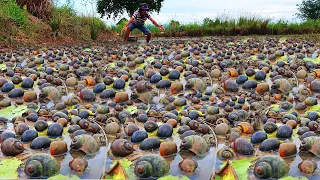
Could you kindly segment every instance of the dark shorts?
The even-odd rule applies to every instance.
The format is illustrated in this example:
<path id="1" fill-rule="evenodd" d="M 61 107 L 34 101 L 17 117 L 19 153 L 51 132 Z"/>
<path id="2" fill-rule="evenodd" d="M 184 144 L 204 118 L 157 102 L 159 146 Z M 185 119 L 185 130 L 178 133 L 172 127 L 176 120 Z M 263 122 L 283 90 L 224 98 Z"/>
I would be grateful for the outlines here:
<path id="1" fill-rule="evenodd" d="M 146 35 L 152 32 L 145 26 L 143 25 L 136 25 L 133 23 L 132 22 L 129 26 L 129 27 L 131 31 L 136 28 L 140 30 L 141 31 Z"/>

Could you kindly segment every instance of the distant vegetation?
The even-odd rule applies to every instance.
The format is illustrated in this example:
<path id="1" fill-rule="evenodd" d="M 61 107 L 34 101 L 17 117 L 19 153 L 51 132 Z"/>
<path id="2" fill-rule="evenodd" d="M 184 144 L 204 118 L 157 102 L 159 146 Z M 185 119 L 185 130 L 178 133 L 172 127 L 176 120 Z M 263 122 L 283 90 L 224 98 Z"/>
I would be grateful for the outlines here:
<path id="1" fill-rule="evenodd" d="M 320 0 L 303 0 L 301 4 L 297 4 L 299 13 L 297 13 L 297 16 L 303 19 L 310 19 L 316 21 L 318 19 L 320 19 Z"/>
<path id="2" fill-rule="evenodd" d="M 274 22 L 270 19 L 241 17 L 237 19 L 227 18 L 216 18 L 214 19 L 206 18 L 200 23 L 195 22 L 193 23 L 181 24 L 177 21 L 173 20 L 168 23 L 164 25 L 167 30 L 163 33 L 156 27 L 152 25 L 146 25 L 153 33 L 159 36 L 165 36 L 169 37 L 174 36 L 204 36 L 227 35 L 274 35 L 297 34 L 309 34 L 320 33 L 320 19 L 314 20 L 308 19 L 302 22 L 289 22 L 281 20 Z M 121 32 L 123 25 L 127 22 L 123 22 L 120 24 L 112 27 L 112 31 Z M 132 34 L 141 34 L 141 31 L 135 30 Z"/>

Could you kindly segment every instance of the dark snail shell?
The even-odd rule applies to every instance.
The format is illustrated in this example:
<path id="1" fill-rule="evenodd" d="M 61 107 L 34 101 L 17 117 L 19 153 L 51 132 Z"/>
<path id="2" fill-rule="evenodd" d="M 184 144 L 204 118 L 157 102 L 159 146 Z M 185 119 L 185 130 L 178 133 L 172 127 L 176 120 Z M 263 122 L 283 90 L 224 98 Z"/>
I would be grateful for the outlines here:
<path id="1" fill-rule="evenodd" d="M 55 174 L 59 171 L 60 167 L 60 166 L 56 159 L 48 154 L 44 153 L 38 153 L 33 155 L 26 161 L 25 166 L 24 172 L 30 177 L 39 178 L 41 177 L 46 178 L 51 176 Z"/>
<path id="2" fill-rule="evenodd" d="M 253 145 L 246 139 L 242 138 L 238 138 L 233 142 L 231 143 L 230 147 L 236 152 L 240 154 L 246 155 L 250 155 L 253 154 L 254 150 Z"/>
<path id="3" fill-rule="evenodd" d="M 184 159 L 179 163 L 179 167 L 182 171 L 188 173 L 186 174 L 190 174 L 194 173 L 194 172 L 198 166 L 198 165 L 197 161 L 196 161 L 192 159 Z"/>
<path id="4" fill-rule="evenodd" d="M 188 124 L 191 130 L 194 130 L 198 129 L 199 125 L 199 123 L 195 120 L 191 120 Z"/>
<path id="5" fill-rule="evenodd" d="M 242 87 L 244 89 L 255 89 L 257 86 L 257 82 L 253 80 L 249 80 L 245 82 Z"/>
<path id="6" fill-rule="evenodd" d="M 224 89 L 227 91 L 233 92 L 237 92 L 239 88 L 237 83 L 236 82 L 231 80 L 228 80 L 224 82 Z"/>
<path id="7" fill-rule="evenodd" d="M 15 134 L 11 133 L 13 132 L 8 131 L 4 131 L 0 136 L 0 143 L 1 143 L 5 140 L 9 138 L 15 138 Z"/>
<path id="8" fill-rule="evenodd" d="M 22 135 L 21 140 L 23 142 L 29 142 L 36 138 L 37 136 L 38 138 L 38 134 L 37 131 L 33 130 L 29 130 L 25 131 Z"/>
<path id="9" fill-rule="evenodd" d="M 264 131 L 267 133 L 271 133 L 275 132 L 278 128 L 278 127 L 275 123 L 271 122 L 266 122 L 264 125 Z"/>
<path id="10" fill-rule="evenodd" d="M 160 140 L 157 138 L 147 138 L 143 140 L 140 145 L 140 149 L 143 150 L 147 150 L 156 149 L 160 147 Z"/>
<path id="11" fill-rule="evenodd" d="M 182 134 L 187 131 L 192 129 L 189 127 L 191 126 L 183 125 L 185 126 L 180 126 L 177 132 L 180 134 Z"/>
<path id="12" fill-rule="evenodd" d="M 98 143 L 97 142 L 92 136 L 85 134 L 75 136 L 72 140 L 72 144 L 71 142 L 70 148 L 74 150 L 80 150 L 85 153 L 90 155 L 95 153 L 99 151 L 100 148 Z"/>
<path id="13" fill-rule="evenodd" d="M 96 97 L 93 91 L 88 89 L 84 89 L 80 91 L 80 96 L 79 96 L 82 100 L 90 102 L 94 102 L 96 99 Z"/>
<path id="14" fill-rule="evenodd" d="M 298 167 L 300 171 L 308 175 L 312 175 L 313 173 L 317 168 L 317 163 L 311 160 L 304 160 L 298 164 Z"/>
<path id="15" fill-rule="evenodd" d="M 238 132 L 232 132 L 229 134 L 227 134 L 226 139 L 227 140 L 230 142 L 234 142 L 237 138 L 240 138 L 240 136 Z"/>
<path id="16" fill-rule="evenodd" d="M 303 138 L 309 137 L 316 136 L 316 133 L 312 131 L 307 131 L 309 132 L 305 132 L 305 133 L 301 135 L 300 139 L 305 139 Z"/>
<path id="17" fill-rule="evenodd" d="M 140 142 L 149 137 L 148 136 L 148 135 L 146 131 L 138 130 L 139 131 L 135 131 L 132 135 L 131 138 L 131 142 L 135 143 Z"/>
<path id="18" fill-rule="evenodd" d="M 204 134 L 208 134 L 210 131 L 210 129 L 207 125 L 203 124 L 199 124 L 199 126 L 197 130 L 196 131 L 201 133 Z"/>
<path id="19" fill-rule="evenodd" d="M 261 152 L 262 151 L 266 151 L 277 150 L 279 148 L 280 144 L 280 143 L 277 139 L 273 138 L 269 138 L 271 139 L 266 139 L 261 143 L 259 148 Z"/>
<path id="20" fill-rule="evenodd" d="M 67 144 L 66 142 L 62 141 L 55 141 L 51 142 L 49 150 L 51 155 L 54 155 L 52 156 L 63 154 L 67 152 L 68 151 Z"/>
<path id="21" fill-rule="evenodd" d="M 229 159 L 233 158 L 237 156 L 233 149 L 227 146 L 224 146 L 224 147 L 220 149 L 217 153 L 219 157 L 225 159 Z"/>
<path id="22" fill-rule="evenodd" d="M 292 130 L 291 126 L 290 126 L 286 124 L 285 125 L 281 125 L 278 130 L 276 135 L 278 138 L 285 139 L 291 138 L 293 130 Z"/>
<path id="23" fill-rule="evenodd" d="M 50 136 L 54 137 L 61 136 L 63 132 L 63 126 L 59 123 L 55 123 L 51 124 L 48 128 L 47 135 Z"/>
<path id="24" fill-rule="evenodd" d="M 80 158 L 77 158 L 73 159 L 73 160 L 69 162 L 69 165 L 70 169 L 71 169 L 77 173 L 81 173 L 80 174 L 84 172 L 88 165 L 88 161 L 85 159 Z"/>
<path id="25" fill-rule="evenodd" d="M 116 140 L 112 142 L 111 147 L 111 151 L 114 156 L 120 157 L 124 157 L 129 155 L 134 152 L 133 146 L 130 142 L 124 139 L 116 139 Z"/>
<path id="26" fill-rule="evenodd" d="M 16 89 L 13 89 L 9 92 L 8 97 L 10 98 L 14 98 L 23 97 L 24 93 L 24 90 L 19 88 L 14 88 Z"/>
<path id="27" fill-rule="evenodd" d="M 167 156 L 177 153 L 177 147 L 176 143 L 171 141 L 166 141 L 168 142 L 162 142 L 160 145 L 159 151 L 161 156 Z"/>
<path id="28" fill-rule="evenodd" d="M 100 94 L 100 98 L 102 99 L 106 99 L 115 97 L 116 93 L 113 89 L 105 89 L 107 90 L 103 90 Z"/>
<path id="29" fill-rule="evenodd" d="M 165 124 L 161 124 L 158 129 L 157 136 L 161 138 L 164 138 L 171 137 L 173 132 L 173 128 L 170 124 L 164 123 Z"/>
<path id="30" fill-rule="evenodd" d="M 99 93 L 103 92 L 106 88 L 106 85 L 103 83 L 99 83 L 95 85 L 93 89 L 94 94 L 95 93 Z"/>
<path id="31" fill-rule="evenodd" d="M 51 142 L 51 140 L 47 137 L 46 137 L 41 136 L 36 138 L 31 142 L 30 147 L 32 149 L 37 149 L 48 148 L 50 146 Z"/>
<path id="32" fill-rule="evenodd" d="M 312 131 L 316 131 L 317 130 L 319 125 L 318 124 L 318 123 L 314 121 L 310 121 L 308 124 L 309 129 Z"/>
<path id="33" fill-rule="evenodd" d="M 9 138 L 5 140 L 4 140 L 1 145 L 1 150 L 3 154 L 3 155 L 8 156 L 15 156 L 23 152 L 24 150 L 23 144 L 21 142 L 14 138 Z"/>
<path id="34" fill-rule="evenodd" d="M 15 131 L 15 132 L 17 135 L 21 135 L 30 128 L 28 126 L 26 123 L 19 123 L 18 125 L 14 127 Z"/>
<path id="35" fill-rule="evenodd" d="M 285 175 L 289 172 L 289 168 L 287 164 L 281 157 L 274 155 L 266 155 L 262 157 L 255 163 L 254 170 L 254 175 L 259 178 L 263 179 L 272 178 L 279 178 Z"/>
<path id="36" fill-rule="evenodd" d="M 182 137 L 188 137 L 186 136 L 196 135 L 196 132 L 193 130 L 187 130 L 189 131 L 185 131 L 182 135 Z"/>
<path id="37" fill-rule="evenodd" d="M 33 79 L 32 79 L 28 77 L 24 79 L 23 80 L 21 86 L 23 88 L 24 88 L 28 89 L 33 87 L 34 83 Z"/>
<path id="38" fill-rule="evenodd" d="M 246 122 L 240 122 L 237 126 L 241 131 L 242 133 L 247 134 L 252 134 L 254 133 L 254 129 L 252 125 L 250 123 Z"/>
<path id="39" fill-rule="evenodd" d="M 298 128 L 297 133 L 298 135 L 302 135 L 307 132 L 310 131 L 309 127 L 306 126 Z"/>
<path id="40" fill-rule="evenodd" d="M 164 175 L 169 172 L 169 165 L 166 160 L 162 157 L 158 155 L 152 154 L 147 154 L 149 155 L 144 155 L 138 159 L 136 163 L 135 164 L 134 171 L 135 175 L 136 175 L 141 178 L 158 177 L 160 177 Z"/>
<path id="41" fill-rule="evenodd" d="M 80 129 L 81 130 L 77 130 L 73 132 L 71 136 L 74 137 L 80 135 L 88 133 L 84 130 Z"/>
<path id="42" fill-rule="evenodd" d="M 125 86 L 125 81 L 121 78 L 119 78 L 115 80 L 113 86 L 114 89 L 123 89 Z"/>
<path id="43" fill-rule="evenodd" d="M 264 131 L 258 131 L 254 133 L 251 137 L 251 141 L 253 144 L 257 144 L 262 142 L 266 139 L 268 138 L 266 132 Z"/>
<path id="44" fill-rule="evenodd" d="M 144 123 L 144 128 L 147 132 L 151 132 L 155 131 L 158 127 L 158 124 L 156 122 L 152 121 L 148 121 Z"/>
<path id="45" fill-rule="evenodd" d="M 279 147 L 279 153 L 280 157 L 288 157 L 293 155 L 297 153 L 297 148 L 295 144 L 291 142 L 283 142 L 285 143 L 281 143 Z"/>

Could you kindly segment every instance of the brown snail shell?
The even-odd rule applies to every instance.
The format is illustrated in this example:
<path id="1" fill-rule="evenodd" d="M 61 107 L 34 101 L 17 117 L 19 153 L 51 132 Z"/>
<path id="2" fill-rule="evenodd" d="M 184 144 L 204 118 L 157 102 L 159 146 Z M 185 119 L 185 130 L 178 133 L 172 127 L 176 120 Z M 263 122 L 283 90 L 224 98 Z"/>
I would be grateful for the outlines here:
<path id="1" fill-rule="evenodd" d="M 32 91 L 26 91 L 23 96 L 23 98 L 25 102 L 29 102 L 36 101 L 38 98 L 36 92 Z"/>
<path id="2" fill-rule="evenodd" d="M 112 123 L 107 124 L 105 128 L 105 132 L 106 134 L 115 135 L 120 131 L 120 127 L 118 123 L 114 122 L 110 122 Z"/>
<path id="3" fill-rule="evenodd" d="M 220 123 L 222 124 L 218 124 L 215 128 L 215 131 L 216 135 L 221 135 L 223 136 L 229 133 L 230 129 L 229 125 L 225 123 Z"/>
<path id="4" fill-rule="evenodd" d="M 131 154 L 134 151 L 133 146 L 130 142 L 124 139 L 116 139 L 111 145 L 111 150 L 113 155 L 116 156 L 120 157 L 124 157 Z"/>
<path id="5" fill-rule="evenodd" d="M 241 130 L 242 133 L 247 134 L 252 134 L 254 133 L 254 129 L 252 125 L 250 123 L 246 122 L 240 122 L 237 127 Z"/>
<path id="6" fill-rule="evenodd" d="M 129 100 L 129 97 L 127 93 L 125 92 L 118 92 L 117 94 L 116 92 L 115 99 L 116 104 L 117 103 L 124 102 Z"/>
<path id="7" fill-rule="evenodd" d="M 183 89 L 183 84 L 180 82 L 175 82 L 171 84 L 170 89 L 170 90 L 172 94 L 176 94 L 180 93 Z"/>
<path id="8" fill-rule="evenodd" d="M 281 143 L 279 147 L 279 153 L 280 157 L 286 157 L 291 156 L 297 153 L 297 148 L 295 144 L 291 142 L 283 142 L 285 143 Z"/>
<path id="9" fill-rule="evenodd" d="M 88 161 L 85 159 L 76 158 L 74 159 L 73 160 L 69 162 L 69 165 L 70 169 L 71 169 L 77 173 L 83 174 L 82 173 L 84 172 L 88 165 Z"/>
<path id="10" fill-rule="evenodd" d="M 224 146 L 224 147 L 220 149 L 217 153 L 220 158 L 229 159 L 233 158 L 237 156 L 233 149 L 227 146 Z"/>
<path id="11" fill-rule="evenodd" d="M 234 142 L 237 138 L 241 138 L 240 137 L 239 133 L 235 132 L 231 132 L 230 134 L 227 134 L 226 139 L 230 142 Z"/>
<path id="12" fill-rule="evenodd" d="M 197 161 L 196 161 L 192 159 L 183 159 L 179 164 L 179 168 L 183 171 L 189 174 L 193 174 L 195 170 L 198 166 L 198 165 Z"/>
<path id="13" fill-rule="evenodd" d="M 23 144 L 21 142 L 14 138 L 9 138 L 5 140 L 4 140 L 1 145 L 1 150 L 3 154 L 3 155 L 8 156 L 15 156 L 23 152 L 24 150 Z"/>
<path id="14" fill-rule="evenodd" d="M 17 134 L 18 135 L 22 135 L 25 131 L 29 129 L 28 125 L 26 123 L 22 122 L 23 123 L 19 123 L 18 125 L 14 127 L 16 135 Z"/>
<path id="15" fill-rule="evenodd" d="M 300 171 L 308 175 L 312 175 L 315 170 L 316 168 L 317 170 L 317 163 L 313 161 L 309 160 L 303 160 L 302 162 L 298 164 L 298 167 Z"/>
<path id="16" fill-rule="evenodd" d="M 139 130 L 139 128 L 136 124 L 132 123 L 126 126 L 125 127 L 124 129 L 127 136 L 132 136 L 133 133 Z"/>
<path id="17" fill-rule="evenodd" d="M 169 141 L 167 142 L 162 142 L 160 145 L 159 151 L 161 156 L 167 156 L 177 153 L 177 147 L 176 143 L 172 142 L 173 141 Z"/>
<path id="18" fill-rule="evenodd" d="M 259 83 L 256 88 L 256 91 L 260 94 L 262 94 L 269 91 L 270 89 L 269 84 L 267 83 Z"/>
<path id="19" fill-rule="evenodd" d="M 49 147 L 50 154 L 54 156 L 57 155 L 63 154 L 67 152 L 68 150 L 66 142 L 62 141 L 54 141 L 50 143 L 50 149 Z"/>

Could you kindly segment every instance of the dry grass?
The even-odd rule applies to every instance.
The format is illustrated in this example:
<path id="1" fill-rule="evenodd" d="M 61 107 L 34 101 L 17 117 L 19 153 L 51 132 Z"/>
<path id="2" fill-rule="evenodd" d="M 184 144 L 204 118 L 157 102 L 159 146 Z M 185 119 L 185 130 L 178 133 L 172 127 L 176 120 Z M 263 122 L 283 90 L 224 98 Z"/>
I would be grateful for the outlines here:
<path id="1" fill-rule="evenodd" d="M 37 17 L 45 21 L 49 20 L 51 17 L 52 11 L 54 7 L 52 1 L 53 0 L 16 0 L 17 4 L 22 8 L 25 8 L 26 6 L 27 11 L 36 17 Z"/>

